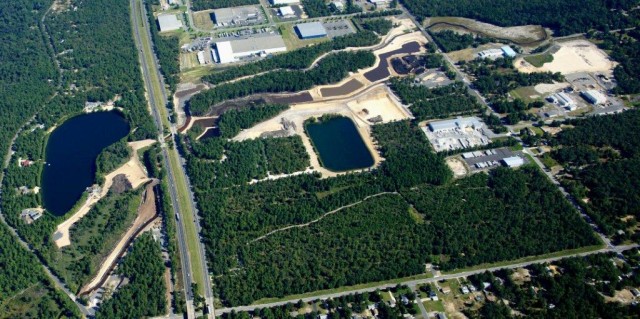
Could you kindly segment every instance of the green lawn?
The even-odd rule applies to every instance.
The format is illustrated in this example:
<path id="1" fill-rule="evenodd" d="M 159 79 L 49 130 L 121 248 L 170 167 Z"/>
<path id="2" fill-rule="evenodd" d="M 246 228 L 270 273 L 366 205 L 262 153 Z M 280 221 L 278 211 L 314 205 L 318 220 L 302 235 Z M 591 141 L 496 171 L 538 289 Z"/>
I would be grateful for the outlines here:
<path id="1" fill-rule="evenodd" d="M 441 300 L 437 300 L 439 301 L 427 301 L 423 302 L 423 304 L 428 312 L 436 311 L 437 312 L 445 312 L 445 309 L 443 304 Z"/>
<path id="2" fill-rule="evenodd" d="M 536 67 L 541 67 L 546 63 L 552 62 L 554 58 L 553 57 L 552 55 L 548 54 L 541 54 L 537 55 L 533 55 L 524 57 L 524 60 Z"/>

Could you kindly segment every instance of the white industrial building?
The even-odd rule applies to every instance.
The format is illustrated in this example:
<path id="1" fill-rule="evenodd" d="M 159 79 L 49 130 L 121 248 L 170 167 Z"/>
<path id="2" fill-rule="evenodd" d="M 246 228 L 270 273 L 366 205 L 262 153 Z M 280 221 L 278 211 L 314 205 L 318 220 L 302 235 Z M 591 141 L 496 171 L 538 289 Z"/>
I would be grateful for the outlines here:
<path id="1" fill-rule="evenodd" d="M 524 164 L 524 159 L 518 156 L 511 156 L 513 157 L 509 157 L 505 158 L 502 160 L 505 165 L 511 168 L 513 168 L 521 166 Z"/>
<path id="2" fill-rule="evenodd" d="M 295 15 L 295 13 L 291 6 L 283 6 L 278 9 L 279 13 L 282 17 L 290 17 Z"/>
<path id="3" fill-rule="evenodd" d="M 567 108 L 570 110 L 574 110 L 578 107 L 577 106 L 575 102 L 570 96 L 563 92 L 559 92 L 554 94 L 549 97 L 552 101 L 553 102 L 558 104 L 559 106 Z"/>
<path id="4" fill-rule="evenodd" d="M 589 90 L 581 92 L 581 95 L 589 102 L 595 105 L 603 104 L 606 103 L 607 99 L 605 95 L 600 92 L 596 90 Z"/>
<path id="5" fill-rule="evenodd" d="M 215 42 L 217 57 L 217 61 L 222 64 L 236 62 L 243 58 L 255 55 L 259 55 L 261 56 L 279 52 L 285 52 L 287 49 L 283 39 L 280 35 L 269 35 L 271 36 L 249 38 L 240 40 Z"/>
<path id="6" fill-rule="evenodd" d="M 432 132 L 436 132 L 447 131 L 458 129 L 463 129 L 469 127 L 475 128 L 481 126 L 482 122 L 478 118 L 474 117 L 467 117 L 465 118 L 460 118 L 448 120 L 436 121 L 429 123 L 429 127 Z"/>
<path id="7" fill-rule="evenodd" d="M 160 32 L 174 31 L 182 28 L 182 22 L 178 19 L 176 15 L 172 14 L 167 14 L 163 15 L 159 15 L 157 18 L 158 23 L 160 28 Z"/>
<path id="8" fill-rule="evenodd" d="M 516 52 L 510 47 L 508 46 L 504 46 L 500 48 L 490 49 L 484 50 L 478 53 L 477 52 L 477 57 L 483 59 L 490 59 L 494 60 L 503 57 L 512 57 L 512 58 L 516 56 Z"/>
<path id="9" fill-rule="evenodd" d="M 270 3 L 273 5 L 285 5 L 296 4 L 300 3 L 300 0 L 270 0 Z"/>
<path id="10" fill-rule="evenodd" d="M 392 0 L 370 0 L 368 1 L 375 5 L 375 7 L 379 9 L 383 9 L 388 8 L 391 1 Z"/>

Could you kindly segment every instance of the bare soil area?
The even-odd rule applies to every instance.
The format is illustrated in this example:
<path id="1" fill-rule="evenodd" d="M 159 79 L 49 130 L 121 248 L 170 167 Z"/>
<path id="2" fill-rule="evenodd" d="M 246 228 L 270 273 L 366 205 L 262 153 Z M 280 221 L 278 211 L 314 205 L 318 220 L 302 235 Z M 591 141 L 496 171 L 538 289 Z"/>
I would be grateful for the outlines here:
<path id="1" fill-rule="evenodd" d="M 569 74 L 583 72 L 604 72 L 609 73 L 616 66 L 615 62 L 609 59 L 608 55 L 594 44 L 586 40 L 581 39 L 562 43 L 558 43 L 559 48 L 556 52 L 552 54 L 554 59 L 538 68 L 519 58 L 513 63 L 519 71 L 528 73 L 549 71 L 552 72 L 559 72 L 563 74 Z"/>
<path id="2" fill-rule="evenodd" d="M 508 27 L 502 27 L 487 23 L 481 22 L 471 19 L 456 17 L 433 17 L 425 20 L 425 25 L 429 28 L 437 27 L 440 29 L 450 29 L 454 30 L 459 29 L 493 38 L 510 41 L 520 45 L 524 45 L 531 46 L 538 45 L 549 37 L 551 32 L 539 25 L 531 25 Z"/>

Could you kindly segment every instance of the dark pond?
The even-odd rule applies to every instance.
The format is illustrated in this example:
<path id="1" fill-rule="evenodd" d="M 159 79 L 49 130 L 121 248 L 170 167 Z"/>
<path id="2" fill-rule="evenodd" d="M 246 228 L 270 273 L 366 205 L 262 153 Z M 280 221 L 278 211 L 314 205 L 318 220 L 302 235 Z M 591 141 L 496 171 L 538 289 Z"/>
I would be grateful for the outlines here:
<path id="1" fill-rule="evenodd" d="M 46 150 L 46 163 L 42 177 L 42 195 L 44 206 L 48 211 L 57 216 L 64 215 L 78 201 L 85 189 L 93 184 L 95 179 L 95 162 L 99 153 L 106 147 L 126 136 L 129 131 L 129 126 L 123 117 L 114 112 L 99 112 L 79 116 L 69 119 L 53 131 L 48 140 Z"/>
<path id="2" fill-rule="evenodd" d="M 350 119 L 343 117 L 338 117 L 319 123 L 307 124 L 306 129 L 318 153 L 323 167 L 335 172 L 364 168 L 372 166 L 374 162 L 373 158 L 370 152 L 356 128 L 354 124 Z"/>
<path id="3" fill-rule="evenodd" d="M 371 82 L 375 82 L 386 78 L 391 75 L 388 69 L 389 65 L 387 59 L 393 55 L 402 54 L 410 54 L 414 53 L 419 52 L 420 48 L 420 43 L 413 41 L 415 42 L 406 43 L 399 49 L 379 55 L 380 61 L 378 67 L 364 74 L 365 78 Z"/>

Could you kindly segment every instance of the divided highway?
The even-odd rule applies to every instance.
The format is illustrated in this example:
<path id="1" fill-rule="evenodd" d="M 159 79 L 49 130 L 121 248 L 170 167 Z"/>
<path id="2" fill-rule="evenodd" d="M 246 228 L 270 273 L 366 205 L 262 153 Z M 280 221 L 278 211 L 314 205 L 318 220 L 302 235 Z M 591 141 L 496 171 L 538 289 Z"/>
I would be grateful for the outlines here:
<path id="1" fill-rule="evenodd" d="M 206 263 L 204 247 L 199 236 L 200 228 L 195 204 L 193 200 L 189 181 L 182 165 L 183 160 L 175 148 L 167 146 L 165 142 L 165 122 L 168 129 L 172 129 L 167 119 L 167 112 L 166 107 L 168 99 L 157 58 L 153 49 L 153 44 L 147 17 L 146 9 L 141 0 L 130 0 L 131 18 L 135 41 L 138 49 L 143 78 L 152 113 L 158 130 L 158 138 L 162 148 L 163 163 L 168 173 L 170 196 L 173 208 L 173 215 L 176 216 L 178 241 L 183 273 L 183 278 L 187 309 L 187 318 L 195 318 L 194 293 L 191 289 L 191 283 L 198 283 L 204 292 L 205 302 L 210 318 L 214 318 L 213 294 L 208 269 Z M 195 242 L 190 244 L 198 246 L 189 248 L 189 236 L 195 236 Z M 196 225 L 185 225 L 185 220 L 193 220 Z M 188 233 L 188 228 L 195 229 L 196 234 Z M 189 199 L 180 201 L 180 195 Z M 201 274 L 196 279 L 194 274 Z M 171 140 L 175 143 L 171 134 Z"/>

